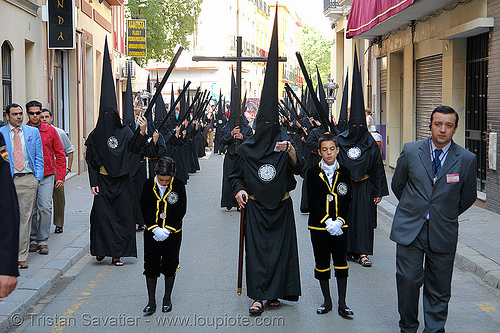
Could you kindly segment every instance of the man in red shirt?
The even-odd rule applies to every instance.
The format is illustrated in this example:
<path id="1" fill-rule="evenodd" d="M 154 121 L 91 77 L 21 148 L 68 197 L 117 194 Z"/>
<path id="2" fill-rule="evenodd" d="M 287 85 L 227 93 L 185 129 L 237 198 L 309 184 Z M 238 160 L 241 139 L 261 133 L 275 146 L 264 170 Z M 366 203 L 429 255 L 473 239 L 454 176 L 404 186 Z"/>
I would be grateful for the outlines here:
<path id="1" fill-rule="evenodd" d="M 32 218 L 32 225 L 30 237 L 31 243 L 29 249 L 30 253 L 38 251 L 41 254 L 49 254 L 48 241 L 53 210 L 52 201 L 53 189 L 61 187 L 64 185 L 66 166 L 66 160 L 63 146 L 56 130 L 51 126 L 44 124 L 41 120 L 42 104 L 38 101 L 34 100 L 25 104 L 29 119 L 28 125 L 38 128 L 42 139 L 44 163 L 44 176 L 39 184 L 35 206 Z"/>

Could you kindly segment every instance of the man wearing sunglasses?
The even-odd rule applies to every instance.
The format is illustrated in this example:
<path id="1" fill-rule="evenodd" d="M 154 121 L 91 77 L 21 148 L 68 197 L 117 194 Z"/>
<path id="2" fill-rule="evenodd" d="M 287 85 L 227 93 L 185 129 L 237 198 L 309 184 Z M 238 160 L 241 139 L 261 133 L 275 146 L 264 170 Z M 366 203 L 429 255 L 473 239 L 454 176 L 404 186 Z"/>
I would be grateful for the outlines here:
<path id="1" fill-rule="evenodd" d="M 42 104 L 38 101 L 34 100 L 26 103 L 26 108 L 29 120 L 28 125 L 38 128 L 42 139 L 44 163 L 44 175 L 38 187 L 36 203 L 33 211 L 30 240 L 29 252 L 39 252 L 39 254 L 49 254 L 48 241 L 50 233 L 50 226 L 52 218 L 53 208 L 52 195 L 53 197 L 53 189 L 63 187 L 66 173 L 66 160 L 63 146 L 57 132 L 53 127 L 41 122 Z"/>

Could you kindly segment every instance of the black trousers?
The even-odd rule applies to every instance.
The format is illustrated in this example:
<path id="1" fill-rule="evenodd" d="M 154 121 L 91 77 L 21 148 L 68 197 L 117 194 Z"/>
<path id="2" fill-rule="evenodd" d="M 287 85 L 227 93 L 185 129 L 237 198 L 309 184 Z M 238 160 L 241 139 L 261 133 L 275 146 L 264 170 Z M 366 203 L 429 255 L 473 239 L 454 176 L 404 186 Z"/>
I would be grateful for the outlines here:
<path id="1" fill-rule="evenodd" d="M 334 265 L 335 277 L 340 278 L 344 278 L 348 277 L 347 248 L 348 237 L 347 234 L 347 228 L 342 228 L 343 234 L 339 236 L 332 236 L 325 230 L 310 230 L 311 239 L 315 261 L 315 266 L 314 270 L 315 278 L 319 280 L 329 280 L 331 276 L 330 259 L 332 257 Z"/>
<path id="2" fill-rule="evenodd" d="M 182 231 L 178 233 L 171 233 L 167 239 L 160 242 L 153 239 L 153 231 L 144 230 L 144 275 L 149 278 L 156 278 L 160 276 L 160 273 L 167 277 L 171 277 L 176 274 L 179 264 L 179 257 L 182 234 Z"/>
<path id="3" fill-rule="evenodd" d="M 400 316 L 399 326 L 402 332 L 417 332 L 419 324 L 418 319 L 418 308 L 420 288 L 424 284 L 423 295 L 423 303 L 425 327 L 424 333 L 437 332 L 443 332 L 448 312 L 448 305 L 451 295 L 451 283 L 455 253 L 436 253 L 431 250 L 428 241 L 428 226 L 426 222 L 415 240 L 408 247 L 397 243 L 396 262 L 397 268 L 396 277 L 398 296 L 398 309 Z"/>

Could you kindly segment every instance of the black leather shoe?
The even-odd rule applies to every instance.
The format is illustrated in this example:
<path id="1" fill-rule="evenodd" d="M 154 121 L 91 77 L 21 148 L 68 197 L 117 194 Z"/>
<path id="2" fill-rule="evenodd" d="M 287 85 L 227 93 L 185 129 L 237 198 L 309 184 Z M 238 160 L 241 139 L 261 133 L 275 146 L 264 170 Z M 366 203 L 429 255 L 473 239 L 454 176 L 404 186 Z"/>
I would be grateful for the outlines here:
<path id="1" fill-rule="evenodd" d="M 54 231 L 54 233 L 59 234 L 59 233 L 63 233 L 63 227 L 56 227 Z"/>
<path id="2" fill-rule="evenodd" d="M 156 310 L 156 306 L 148 306 L 150 305 L 146 306 L 143 310 L 143 312 L 146 314 L 144 315 L 149 315 L 153 314 Z"/>
<path id="3" fill-rule="evenodd" d="M 172 304 L 168 305 L 163 305 L 162 308 L 162 312 L 165 313 L 172 311 Z"/>
<path id="4" fill-rule="evenodd" d="M 340 316 L 350 318 L 349 316 L 355 315 L 354 314 L 354 312 L 349 308 L 347 307 L 343 309 L 339 308 L 338 310 L 338 313 Z"/>
<path id="5" fill-rule="evenodd" d="M 317 314 L 325 314 L 332 310 L 332 305 L 330 305 L 322 304 L 317 310 Z"/>

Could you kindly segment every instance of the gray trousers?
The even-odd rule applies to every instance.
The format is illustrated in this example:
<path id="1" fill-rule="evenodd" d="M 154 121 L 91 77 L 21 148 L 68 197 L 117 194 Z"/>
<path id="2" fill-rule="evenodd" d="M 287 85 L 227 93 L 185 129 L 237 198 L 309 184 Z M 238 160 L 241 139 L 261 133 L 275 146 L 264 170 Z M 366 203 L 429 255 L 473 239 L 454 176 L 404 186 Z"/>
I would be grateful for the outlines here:
<path id="1" fill-rule="evenodd" d="M 448 305 L 451 295 L 451 283 L 455 253 L 436 253 L 431 250 L 428 241 L 428 226 L 426 222 L 415 240 L 408 247 L 397 243 L 396 262 L 397 268 L 396 277 L 398 297 L 398 309 L 400 316 L 399 326 L 402 332 L 416 332 L 419 326 L 418 317 L 418 310 L 420 287 L 424 284 L 423 295 L 423 303 L 425 327 L 423 333 L 443 332 L 448 312 Z"/>
<path id="2" fill-rule="evenodd" d="M 52 200 L 55 175 L 48 175 L 41 180 L 38 188 L 35 206 L 33 210 L 33 214 L 30 237 L 31 243 L 36 243 L 39 245 L 48 245 L 48 240 L 50 233 L 50 228 L 52 220 L 53 210 Z"/>

